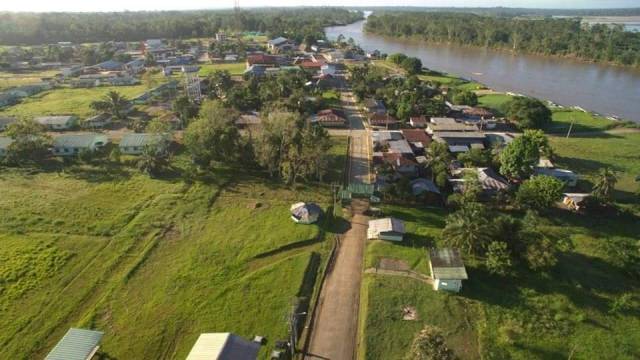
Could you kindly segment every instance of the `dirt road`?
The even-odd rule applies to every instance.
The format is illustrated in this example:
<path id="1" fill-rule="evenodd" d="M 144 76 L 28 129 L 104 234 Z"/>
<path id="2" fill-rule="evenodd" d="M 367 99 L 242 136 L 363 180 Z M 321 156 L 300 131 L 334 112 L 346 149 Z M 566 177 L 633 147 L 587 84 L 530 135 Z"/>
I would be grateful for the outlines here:
<path id="1" fill-rule="evenodd" d="M 362 278 L 364 251 L 368 218 L 362 214 L 368 207 L 368 201 L 355 199 L 352 203 L 352 217 L 350 229 L 346 232 L 341 240 L 334 263 L 327 269 L 328 273 L 320 296 L 308 351 L 305 359 L 344 360 L 354 359 L 356 353 L 360 287 Z M 349 173 L 350 181 L 356 183 L 366 183 L 370 182 L 369 167 L 370 148 L 367 133 L 363 126 L 362 119 L 355 106 L 352 95 L 346 94 L 342 98 L 344 108 L 351 125 L 351 145 L 349 151 Z"/>

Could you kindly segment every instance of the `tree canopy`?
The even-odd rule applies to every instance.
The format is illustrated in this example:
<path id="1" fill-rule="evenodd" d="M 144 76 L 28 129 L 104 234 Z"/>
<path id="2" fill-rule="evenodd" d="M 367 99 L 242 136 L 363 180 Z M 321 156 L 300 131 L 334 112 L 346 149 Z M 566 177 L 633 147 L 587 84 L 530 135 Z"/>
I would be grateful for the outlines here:
<path id="1" fill-rule="evenodd" d="M 541 100 L 527 97 L 515 97 L 505 105 L 507 117 L 512 120 L 516 121 L 517 125 L 520 129 L 543 129 L 552 123 L 552 113 Z"/>

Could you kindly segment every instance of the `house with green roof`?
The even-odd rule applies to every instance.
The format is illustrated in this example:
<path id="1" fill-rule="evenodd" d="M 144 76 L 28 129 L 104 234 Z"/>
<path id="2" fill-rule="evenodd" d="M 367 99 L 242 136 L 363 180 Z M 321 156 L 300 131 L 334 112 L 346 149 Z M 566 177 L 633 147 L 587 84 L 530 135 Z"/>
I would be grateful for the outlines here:
<path id="1" fill-rule="evenodd" d="M 98 150 L 107 144 L 109 141 L 106 135 L 94 133 L 87 133 L 83 134 L 61 135 L 53 138 L 53 154 L 57 156 L 71 156 L 76 155 L 82 151 L 94 151 Z"/>
<path id="2" fill-rule="evenodd" d="M 48 129 L 57 131 L 64 130 L 68 130 L 72 128 L 77 124 L 78 118 L 75 116 L 41 116 L 34 119 L 36 122 L 44 126 Z"/>
<path id="3" fill-rule="evenodd" d="M 119 149 L 122 154 L 133 155 L 140 155 L 144 151 L 145 147 L 150 146 L 155 146 L 160 144 L 165 141 L 166 137 L 160 134 L 150 133 L 132 133 L 124 135 L 119 144 Z"/>
<path id="4" fill-rule="evenodd" d="M 99 345 L 104 333 L 99 331 L 90 330 L 75 328 L 70 328 L 64 336 L 44 359 L 47 360 L 89 360 L 93 358 L 99 349 Z"/>

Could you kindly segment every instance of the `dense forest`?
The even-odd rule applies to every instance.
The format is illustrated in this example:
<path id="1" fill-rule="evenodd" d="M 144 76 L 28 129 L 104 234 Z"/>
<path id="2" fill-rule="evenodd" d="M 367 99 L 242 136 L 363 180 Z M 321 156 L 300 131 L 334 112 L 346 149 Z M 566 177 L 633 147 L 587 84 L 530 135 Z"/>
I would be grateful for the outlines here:
<path id="1" fill-rule="evenodd" d="M 335 8 L 311 8 L 281 9 L 271 8 L 236 12 L 229 10 L 138 12 L 103 13 L 0 13 L 0 45 L 31 45 L 53 43 L 61 41 L 69 41 L 77 43 L 111 41 L 137 41 L 152 38 L 183 38 L 212 36 L 220 30 L 240 30 L 265 32 L 272 36 L 285 35 L 301 40 L 305 35 L 322 33 L 325 26 L 344 24 L 353 22 L 362 18 L 362 13 Z"/>
<path id="2" fill-rule="evenodd" d="M 472 14 L 454 13 L 410 12 L 395 12 L 369 16 L 366 25 L 366 31 L 381 35 L 399 37 L 411 37 L 431 42 L 446 43 L 502 49 L 519 52 L 568 57 L 573 57 L 589 61 L 626 65 L 640 67 L 640 33 L 626 32 L 621 26 L 593 25 L 582 24 L 580 19 L 557 19 L 547 18 L 535 20 L 510 17 L 483 16 Z"/>
<path id="3" fill-rule="evenodd" d="M 493 7 L 375 7 L 375 12 L 386 11 L 400 11 L 423 12 L 469 13 L 486 15 L 509 16 L 640 16 L 640 7 L 636 8 L 621 8 L 599 9 L 547 9 L 525 8 Z M 364 11 L 373 9 L 370 7 L 356 8 Z"/>

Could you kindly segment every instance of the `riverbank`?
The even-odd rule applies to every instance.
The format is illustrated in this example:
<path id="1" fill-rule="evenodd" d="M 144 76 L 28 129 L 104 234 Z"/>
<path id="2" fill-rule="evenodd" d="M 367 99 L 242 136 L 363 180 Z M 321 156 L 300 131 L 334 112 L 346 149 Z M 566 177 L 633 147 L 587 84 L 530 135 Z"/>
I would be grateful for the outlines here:
<path id="1" fill-rule="evenodd" d="M 610 116 L 640 122 L 640 104 L 637 100 L 640 96 L 640 71 L 623 67 L 607 66 L 568 59 L 539 56 L 525 54 L 515 55 L 504 52 L 478 48 L 428 44 L 423 42 L 392 39 L 366 33 L 363 30 L 364 20 L 345 26 L 324 28 L 328 38 L 334 40 L 341 34 L 346 38 L 352 38 L 366 51 L 370 52 L 376 50 L 389 54 L 397 52 L 420 58 L 425 67 L 479 82 L 499 92 L 511 92 L 547 100 L 565 107 L 579 106 L 605 118 Z"/>

